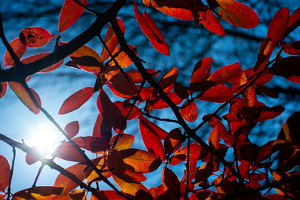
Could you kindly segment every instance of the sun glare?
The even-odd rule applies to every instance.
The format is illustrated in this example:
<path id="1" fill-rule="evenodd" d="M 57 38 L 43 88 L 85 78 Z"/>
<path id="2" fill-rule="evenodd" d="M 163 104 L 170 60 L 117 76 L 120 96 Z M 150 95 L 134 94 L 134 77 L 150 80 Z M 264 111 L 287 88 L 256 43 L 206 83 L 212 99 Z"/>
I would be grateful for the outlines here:
<path id="1" fill-rule="evenodd" d="M 61 134 L 54 125 L 53 125 L 49 123 L 43 122 L 38 124 L 30 130 L 30 134 L 26 140 L 25 141 L 29 146 L 34 147 L 38 150 L 40 154 L 45 156 L 46 157 L 51 157 L 51 155 L 55 149 L 60 143 L 64 138 L 63 138 Z"/>

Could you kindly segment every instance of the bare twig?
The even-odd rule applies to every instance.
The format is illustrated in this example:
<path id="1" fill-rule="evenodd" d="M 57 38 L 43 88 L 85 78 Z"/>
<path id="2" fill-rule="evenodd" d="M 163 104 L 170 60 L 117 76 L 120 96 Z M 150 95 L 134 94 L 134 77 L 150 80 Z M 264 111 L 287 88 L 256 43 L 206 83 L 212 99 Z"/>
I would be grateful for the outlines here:
<path id="1" fill-rule="evenodd" d="M 15 162 L 16 154 L 16 149 L 15 147 L 11 147 L 13 148 L 13 157 L 12 164 L 10 172 L 10 178 L 8 187 L 7 192 L 7 200 L 11 199 L 10 198 L 11 192 L 11 187 L 12 179 L 14 171 Z"/>

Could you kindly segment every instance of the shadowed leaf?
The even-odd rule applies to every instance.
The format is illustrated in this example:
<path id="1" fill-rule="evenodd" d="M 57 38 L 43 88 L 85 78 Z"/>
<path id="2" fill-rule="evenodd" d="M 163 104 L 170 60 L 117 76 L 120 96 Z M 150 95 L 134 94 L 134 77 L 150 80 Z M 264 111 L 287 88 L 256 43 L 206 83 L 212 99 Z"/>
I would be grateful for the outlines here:
<path id="1" fill-rule="evenodd" d="M 54 36 L 52 36 L 50 32 L 43 28 L 39 27 L 29 27 L 22 30 L 19 36 L 20 41 L 26 46 L 28 47 L 37 48 L 43 46 L 49 42 Z"/>
<path id="2" fill-rule="evenodd" d="M 2 98 L 5 94 L 7 90 L 7 82 L 2 82 L 4 83 L 0 83 L 0 98 Z"/>
<path id="3" fill-rule="evenodd" d="M 10 177 L 10 167 L 9 163 L 6 158 L 1 155 L 0 156 L 0 190 L 1 192 L 5 192 L 5 190 L 7 187 L 9 183 Z"/>

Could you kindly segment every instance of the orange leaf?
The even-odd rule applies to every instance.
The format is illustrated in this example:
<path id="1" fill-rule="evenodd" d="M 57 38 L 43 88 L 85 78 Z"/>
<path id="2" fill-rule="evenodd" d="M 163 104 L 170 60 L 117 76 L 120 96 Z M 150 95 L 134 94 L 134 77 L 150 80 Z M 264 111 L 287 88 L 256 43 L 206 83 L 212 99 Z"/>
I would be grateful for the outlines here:
<path id="1" fill-rule="evenodd" d="M 78 121 L 73 121 L 69 123 L 68 123 L 65 127 L 64 129 L 66 133 L 67 133 L 70 138 L 72 138 L 78 134 L 79 130 L 79 125 Z"/>
<path id="2" fill-rule="evenodd" d="M 116 48 L 118 44 L 118 40 L 115 34 L 111 25 L 108 28 L 104 41 L 110 53 L 112 53 L 115 48 Z M 109 54 L 104 47 L 101 53 L 101 60 L 104 62 L 108 57 L 109 59 Z M 122 32 L 125 33 L 125 28 L 124 24 L 121 19 L 117 18 L 117 21 Z"/>
<path id="3" fill-rule="evenodd" d="M 65 114 L 73 111 L 81 107 L 86 101 L 90 99 L 90 98 L 93 94 L 94 87 L 86 87 L 82 89 L 73 94 L 65 100 L 59 111 L 59 114 Z"/>
<path id="4" fill-rule="evenodd" d="M 258 15 L 256 13 L 253 9 L 242 3 L 238 2 L 234 0 L 214 0 L 219 4 L 218 7 L 219 11 L 217 12 L 221 17 L 222 19 L 226 20 L 232 24 L 239 27 L 244 28 L 248 28 L 246 29 L 252 28 L 258 25 L 259 21 Z"/>
<path id="5" fill-rule="evenodd" d="M 186 101 L 182 106 L 184 107 L 180 109 L 180 112 L 184 119 L 189 122 L 194 122 L 198 117 L 198 108 L 196 104 L 194 103 L 196 102 L 190 102 Z"/>
<path id="6" fill-rule="evenodd" d="M 154 124 L 145 118 L 141 116 L 138 118 L 139 122 L 139 126 L 143 141 L 145 145 L 148 150 L 149 151 L 157 155 L 163 160 L 165 159 L 165 154 L 164 149 L 162 144 L 161 139 L 165 139 L 167 133 L 159 127 Z"/>
<path id="7" fill-rule="evenodd" d="M 165 139 L 164 144 L 165 152 L 166 154 L 170 154 L 178 150 L 181 146 L 184 141 L 185 138 L 181 132 L 179 128 L 175 128 L 177 129 L 174 129 L 170 132 L 168 134 Z"/>
<path id="8" fill-rule="evenodd" d="M 1 98 L 5 95 L 7 88 L 7 82 L 3 82 L 1 83 L 0 84 L 0 98 Z"/>
<path id="9" fill-rule="evenodd" d="M 223 84 L 225 83 L 235 76 L 239 73 L 241 69 L 241 65 L 237 62 L 238 63 L 231 64 L 223 67 L 217 70 L 209 76 L 206 80 L 209 81 L 215 82 L 217 84 Z"/>
<path id="10" fill-rule="evenodd" d="M 286 30 L 288 26 L 289 20 L 289 10 L 286 8 L 281 8 L 273 17 L 269 26 L 266 38 L 270 38 L 273 44 L 273 46 L 276 46 L 284 33 Z"/>
<path id="11" fill-rule="evenodd" d="M 174 67 L 166 73 L 160 80 L 158 84 L 159 84 L 159 85 L 164 91 L 166 93 L 170 92 L 173 88 L 177 78 L 177 69 L 178 68 Z"/>
<path id="12" fill-rule="evenodd" d="M 161 162 L 160 158 L 152 153 L 137 149 L 128 149 L 120 151 L 124 163 L 130 166 L 129 169 L 132 171 L 142 173 L 146 173 L 154 171 L 160 166 Z"/>
<path id="13" fill-rule="evenodd" d="M 20 41 L 26 46 L 28 47 L 37 48 L 43 46 L 49 42 L 54 36 L 52 36 L 50 32 L 43 28 L 39 27 L 29 27 L 22 30 L 19 36 Z"/>
<path id="14" fill-rule="evenodd" d="M 28 188 L 17 192 L 13 195 L 13 199 L 15 200 L 30 199 L 52 199 L 56 197 L 62 193 L 63 189 L 62 187 L 44 186 L 35 186 L 37 187 Z"/>
<path id="15" fill-rule="evenodd" d="M 1 155 L 0 156 L 0 190 L 1 192 L 5 192 L 5 190 L 7 187 L 9 183 L 10 177 L 10 167 L 9 163 L 6 158 Z"/>
<path id="16" fill-rule="evenodd" d="M 131 60 L 124 51 L 119 52 L 121 48 L 120 46 L 116 48 L 112 53 L 112 54 L 114 57 L 116 61 L 119 65 L 121 68 L 125 68 L 132 64 L 132 62 Z M 135 53 L 136 56 L 137 54 L 137 49 L 132 45 L 128 45 L 131 50 Z M 111 67 L 116 67 L 114 61 L 112 61 L 109 63 L 110 65 L 111 66 L 107 68 L 109 69 Z M 116 68 L 113 70 L 117 69 L 119 68 Z"/>
<path id="17" fill-rule="evenodd" d="M 67 194 L 77 187 L 79 185 L 70 179 L 62 174 L 59 174 L 56 179 L 54 185 L 56 187 L 63 187 L 63 191 L 62 194 Z M 75 175 L 79 180 L 83 181 L 91 172 L 92 171 L 90 167 L 87 168 L 87 165 L 79 163 L 66 168 L 67 171 Z"/>
<path id="18" fill-rule="evenodd" d="M 126 134 L 124 133 L 119 135 L 118 140 L 114 148 L 115 149 L 119 151 L 129 149 L 133 143 L 134 141 L 134 136 L 132 135 Z M 113 145 L 117 137 L 117 135 L 115 135 L 111 138 L 110 145 Z"/>
<path id="19" fill-rule="evenodd" d="M 96 73 L 100 72 L 100 70 L 102 66 L 103 65 L 100 57 L 96 51 L 90 47 L 86 45 L 81 46 L 81 47 L 71 54 L 68 56 L 73 60 L 74 60 L 76 65 L 82 69 L 88 72 Z"/>
<path id="20" fill-rule="evenodd" d="M 131 70 L 133 71 L 129 71 L 125 73 L 131 78 L 134 83 L 141 83 L 143 81 L 143 77 L 142 76 L 138 70 Z M 157 72 L 156 71 L 152 69 L 146 69 L 149 74 L 153 74 Z"/>
<path id="21" fill-rule="evenodd" d="M 190 81 L 190 87 L 191 87 L 198 82 L 202 82 L 202 81 L 206 80 L 210 73 L 210 65 L 211 65 L 213 61 L 212 57 L 207 57 L 200 60 L 195 64 L 192 75 Z"/>
<path id="22" fill-rule="evenodd" d="M 124 130 L 126 127 L 126 122 L 125 118 L 122 114 L 118 107 L 113 103 L 112 103 L 110 99 L 107 95 L 104 90 L 101 90 L 97 98 L 97 106 L 99 111 L 101 115 L 109 121 L 113 127 L 119 129 Z"/>
<path id="23" fill-rule="evenodd" d="M 144 15 L 143 15 L 140 13 L 136 6 L 136 0 L 134 2 L 134 11 L 136 19 L 141 29 L 150 41 L 153 47 L 161 53 L 166 55 L 170 55 L 168 44 L 166 42 L 158 27 L 157 27 L 155 23 L 150 16 L 147 13 L 145 8 Z"/>
<path id="24" fill-rule="evenodd" d="M 23 104 L 27 106 L 29 110 L 36 114 L 39 114 L 40 111 L 39 108 L 36 107 L 35 104 L 30 96 L 27 92 L 26 90 L 21 83 L 15 82 L 10 82 L 8 83 L 11 89 L 15 92 L 18 97 L 22 102 Z M 41 105 L 41 103 L 40 99 L 38 95 L 34 90 L 30 88 L 38 104 Z"/>
<path id="25" fill-rule="evenodd" d="M 217 85 L 209 89 L 202 93 L 202 95 L 197 99 L 201 100 L 213 102 L 221 103 L 225 102 L 229 100 L 233 97 L 233 93 L 231 89 L 229 87 L 222 85 Z"/>
<path id="26" fill-rule="evenodd" d="M 61 11 L 59 18 L 58 29 L 59 32 L 62 32 L 69 28 L 70 26 L 78 20 L 84 11 L 85 9 L 80 5 L 75 2 L 76 1 L 70 0 L 65 0 L 64 4 Z M 80 1 L 83 5 L 87 5 L 87 0 L 80 0 Z"/>
<path id="27" fill-rule="evenodd" d="M 24 53 L 26 52 L 27 48 L 19 39 L 20 38 L 16 38 L 9 43 L 12 48 L 19 59 L 20 58 L 21 58 Z M 6 49 L 4 56 L 4 66 L 8 66 L 16 64 L 15 63 L 9 52 Z"/>
<path id="28" fill-rule="evenodd" d="M 172 165 L 176 165 L 183 161 L 186 161 L 187 159 L 188 145 L 185 146 L 177 151 L 171 158 L 170 163 Z M 197 144 L 190 144 L 190 157 L 189 155 L 190 161 L 192 161 L 193 162 L 198 160 L 201 150 L 201 146 Z"/>
<path id="29" fill-rule="evenodd" d="M 43 53 L 39 53 L 35 55 L 30 56 L 23 59 L 20 61 L 24 64 L 28 64 L 36 61 L 40 59 L 45 57 L 51 53 L 45 52 Z M 38 72 L 40 73 L 44 73 L 52 71 L 58 68 L 59 67 L 60 67 L 64 60 L 63 59 L 57 63 L 50 66 Z"/>

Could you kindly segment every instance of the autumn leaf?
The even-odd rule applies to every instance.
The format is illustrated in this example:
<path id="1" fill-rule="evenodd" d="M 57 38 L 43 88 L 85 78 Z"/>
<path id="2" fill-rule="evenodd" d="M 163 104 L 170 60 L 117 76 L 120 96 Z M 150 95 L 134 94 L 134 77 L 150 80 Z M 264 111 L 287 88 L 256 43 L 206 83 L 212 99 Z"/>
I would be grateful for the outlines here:
<path id="1" fill-rule="evenodd" d="M 164 143 L 165 153 L 168 154 L 169 154 L 176 151 L 180 148 L 183 143 L 185 138 L 183 134 L 181 132 L 179 128 L 176 128 L 169 132 L 165 139 Z"/>
<path id="2" fill-rule="evenodd" d="M 230 80 L 230 79 L 234 77 L 239 73 L 241 69 L 241 65 L 238 62 L 233 64 L 225 66 L 217 70 L 210 75 L 206 80 L 209 81 L 215 82 L 217 84 L 223 84 Z"/>
<path id="3" fill-rule="evenodd" d="M 8 83 L 11 89 L 15 92 L 18 97 L 22 102 L 25 106 L 26 105 L 29 110 L 36 114 L 39 114 L 40 110 L 35 104 L 31 97 L 27 91 L 22 84 L 17 82 L 12 82 L 12 81 Z M 34 90 L 30 88 L 31 92 L 32 92 L 35 99 L 38 104 L 41 105 L 41 103 L 40 99 L 38 95 Z"/>
<path id="4" fill-rule="evenodd" d="M 174 172 L 165 166 L 162 173 L 162 184 L 165 190 L 165 191 L 169 190 L 169 192 L 175 194 L 173 195 L 177 197 L 177 199 L 180 195 L 180 187 L 181 185 L 177 176 Z"/>
<path id="5" fill-rule="evenodd" d="M 283 124 L 278 136 L 277 139 L 281 139 L 292 143 L 299 147 L 300 147 L 300 138 L 298 132 L 299 134 L 299 127 L 298 125 L 300 117 L 300 112 L 296 112 L 290 116 L 284 124 Z"/>
<path id="6" fill-rule="evenodd" d="M 137 149 L 126 149 L 121 151 L 120 151 L 122 158 L 125 164 L 129 165 L 130 166 L 129 170 L 142 173 L 146 173 L 151 172 L 155 170 L 160 166 L 161 162 L 160 158 L 152 153 Z"/>
<path id="7" fill-rule="evenodd" d="M 170 163 L 172 165 L 176 165 L 183 161 L 185 161 L 187 160 L 188 144 L 177 151 L 175 153 L 171 158 Z M 190 156 L 189 154 L 190 161 L 197 161 L 199 157 L 201 150 L 201 146 L 197 144 L 190 144 Z"/>
<path id="8" fill-rule="evenodd" d="M 198 109 L 197 105 L 193 102 L 186 101 L 182 106 L 182 109 L 181 107 L 180 112 L 184 119 L 189 122 L 194 122 L 198 117 Z"/>
<path id="9" fill-rule="evenodd" d="M 7 82 L 3 82 L 1 83 L 0 84 L 0 98 L 1 98 L 5 95 L 7 88 Z"/>
<path id="10" fill-rule="evenodd" d="M 199 82 L 201 82 L 207 79 L 210 73 L 210 65 L 211 65 L 213 61 L 212 57 L 207 57 L 200 60 L 195 64 L 190 81 L 190 87 L 192 87 Z"/>
<path id="11" fill-rule="evenodd" d="M 54 152 L 53 151 L 52 155 L 57 155 L 55 156 L 64 160 L 78 162 L 85 162 L 85 158 L 79 152 L 70 142 L 64 142 L 62 145 L 58 146 Z"/>
<path id="12" fill-rule="evenodd" d="M 137 106 L 133 105 L 127 101 L 122 102 L 118 101 L 114 102 L 114 103 L 119 109 L 123 115 L 125 117 L 126 117 L 131 108 L 132 107 L 133 107 L 132 110 L 128 116 L 127 120 L 131 120 L 134 119 L 142 114 L 138 108 Z"/>
<path id="13" fill-rule="evenodd" d="M 136 94 L 138 90 L 137 88 L 133 82 L 130 77 L 128 77 L 126 78 L 122 72 L 119 72 L 110 79 L 108 84 L 111 89 L 113 88 L 115 90 L 119 93 L 121 93 L 117 96 L 123 97 L 132 96 Z"/>
<path id="14" fill-rule="evenodd" d="M 115 48 L 116 48 L 118 44 L 118 40 L 116 35 L 115 34 L 111 25 L 109 26 L 104 39 L 104 42 L 108 49 L 111 54 Z M 101 53 L 101 58 L 102 62 L 103 62 L 109 58 L 109 54 L 105 48 L 104 47 Z M 116 19 L 120 28 L 124 35 L 125 31 L 125 28 L 124 24 L 121 19 L 118 18 Z"/>
<path id="15" fill-rule="evenodd" d="M 133 143 L 134 142 L 134 138 L 136 138 L 132 135 L 123 133 L 123 134 L 118 135 L 120 136 L 115 135 L 111 138 L 110 143 L 110 145 L 113 145 L 116 139 L 118 138 L 117 142 L 114 148 L 115 149 L 119 151 L 129 149 Z"/>
<path id="16" fill-rule="evenodd" d="M 19 39 L 25 46 L 33 48 L 37 48 L 43 46 L 49 42 L 53 37 L 49 31 L 43 28 L 39 27 L 29 27 L 24 29 L 23 29 L 19 35 Z"/>
<path id="17" fill-rule="evenodd" d="M 110 146 L 109 143 L 109 139 L 111 138 L 104 139 L 97 137 L 90 136 L 86 136 L 84 137 L 79 137 L 73 138 L 73 140 L 78 146 L 94 153 L 103 151 L 107 150 Z"/>
<path id="18" fill-rule="evenodd" d="M 139 122 L 139 126 L 143 141 L 147 149 L 151 152 L 157 155 L 163 160 L 165 159 L 165 154 L 164 149 L 162 144 L 161 139 L 165 139 L 167 133 L 162 129 L 145 118 L 141 116 L 139 117 L 138 118 Z"/>
<path id="19" fill-rule="evenodd" d="M 112 132 L 112 126 L 108 119 L 104 118 L 103 118 L 99 113 L 95 123 L 93 130 L 93 132 L 92 136 L 95 137 L 103 138 L 104 140 L 108 140 L 106 139 L 111 138 Z"/>
<path id="20" fill-rule="evenodd" d="M 198 99 L 201 100 L 213 102 L 221 103 L 225 102 L 229 100 L 233 97 L 233 93 L 231 89 L 229 87 L 222 85 L 217 85 L 213 87 L 212 87 L 204 92 L 200 95 L 199 95 Z"/>
<path id="21" fill-rule="evenodd" d="M 29 188 L 16 192 L 13 196 L 13 200 L 39 199 L 50 199 L 54 198 L 58 196 L 62 193 L 63 189 L 62 187 L 48 186 L 37 186 L 35 187 Z"/>
<path id="22" fill-rule="evenodd" d="M 52 53 L 45 52 L 43 53 L 39 53 L 25 58 L 20 61 L 24 64 L 28 64 L 34 62 L 43 58 Z M 52 71 L 56 69 L 61 66 L 64 60 L 65 59 L 60 60 L 59 62 L 52 65 L 38 72 L 40 73 L 44 73 Z"/>
<path id="23" fill-rule="evenodd" d="M 65 1 L 61 10 L 61 12 L 59 18 L 58 27 L 58 31 L 61 32 L 65 31 L 67 29 L 78 20 L 84 11 L 86 9 L 74 1 L 72 0 L 65 0 Z M 87 4 L 87 0 L 80 0 L 81 3 L 86 6 Z"/>
<path id="24" fill-rule="evenodd" d="M 115 49 L 112 53 L 112 55 L 114 58 L 114 59 L 118 64 L 121 68 L 125 68 L 132 64 L 132 61 L 124 51 L 121 51 L 121 47 L 120 46 L 116 48 Z M 108 64 L 110 65 L 107 69 L 107 71 L 110 71 L 110 68 L 114 68 L 111 70 L 115 70 L 119 68 L 117 67 L 114 61 L 112 61 Z M 131 50 L 137 55 L 137 51 L 136 47 L 132 45 L 128 45 Z"/>
<path id="25" fill-rule="evenodd" d="M 9 163 L 6 158 L 1 155 L 0 156 L 0 190 L 1 192 L 5 192 L 5 190 L 7 187 L 9 183 L 10 179 L 10 167 Z"/>
<path id="26" fill-rule="evenodd" d="M 20 59 L 25 52 L 26 52 L 27 48 L 19 39 L 20 38 L 16 38 L 9 43 L 15 53 L 19 59 Z M 8 66 L 16 64 L 15 63 L 15 62 L 8 51 L 6 49 L 4 56 L 4 66 Z"/>
<path id="27" fill-rule="evenodd" d="M 97 106 L 99 111 L 101 115 L 109 121 L 113 127 L 119 129 L 124 130 L 126 127 L 126 123 L 127 125 L 125 118 L 122 114 L 118 107 L 112 102 L 103 89 L 99 92 L 99 94 L 97 98 Z"/>
<path id="28" fill-rule="evenodd" d="M 78 134 L 79 130 L 79 122 L 77 121 L 73 121 L 69 123 L 65 126 L 65 128 L 64 129 L 66 133 L 67 133 L 70 138 L 72 138 Z"/>
<path id="29" fill-rule="evenodd" d="M 177 69 L 178 68 L 174 67 L 166 73 L 160 80 L 158 83 L 159 85 L 164 91 L 166 93 L 170 92 L 173 88 L 177 78 Z"/>
<path id="30" fill-rule="evenodd" d="M 157 26 L 150 16 L 146 11 L 146 8 L 143 15 L 140 13 L 136 6 L 136 0 L 134 2 L 134 11 L 136 19 L 141 29 L 150 41 L 153 47 L 161 53 L 166 55 L 170 55 L 168 44 L 166 42 L 162 34 Z"/>
<path id="31" fill-rule="evenodd" d="M 218 3 L 218 7 L 217 7 L 219 11 L 217 11 L 218 15 L 223 19 L 229 22 L 233 25 L 238 27 L 250 29 L 258 25 L 259 21 L 258 15 L 256 13 L 253 9 L 244 4 L 234 0 L 214 0 Z M 213 0 L 209 0 L 209 2 L 211 1 Z"/>
<path id="32" fill-rule="evenodd" d="M 141 74 L 138 70 L 133 70 L 126 72 L 127 76 L 129 76 L 135 84 L 136 83 L 140 83 L 144 80 Z M 156 76 L 158 73 L 157 74 L 156 70 L 152 69 L 146 69 L 148 73 L 154 75 L 152 76 Z"/>

